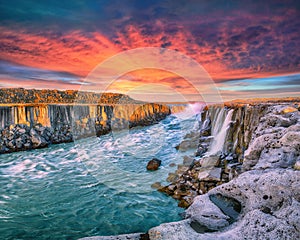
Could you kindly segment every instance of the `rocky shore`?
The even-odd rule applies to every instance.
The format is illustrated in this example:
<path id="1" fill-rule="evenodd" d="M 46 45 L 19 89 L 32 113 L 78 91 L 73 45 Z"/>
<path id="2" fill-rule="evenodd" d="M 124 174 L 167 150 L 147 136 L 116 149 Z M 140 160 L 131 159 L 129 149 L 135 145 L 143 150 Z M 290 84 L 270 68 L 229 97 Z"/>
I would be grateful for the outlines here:
<path id="1" fill-rule="evenodd" d="M 185 151 L 191 146 L 199 146 L 194 156 L 186 156 L 182 165 L 179 165 L 175 173 L 171 173 L 168 178 L 170 184 L 163 187 L 156 184 L 159 190 L 179 200 L 179 205 L 186 208 L 183 221 L 162 224 L 149 230 L 145 236 L 150 240 L 237 239 L 300 239 L 300 233 L 300 133 L 300 98 L 286 101 L 278 100 L 260 103 L 231 102 L 221 106 L 209 106 L 201 112 L 200 131 L 189 134 L 180 145 L 176 147 L 179 151 Z M 142 239 L 140 234 L 105 237 L 92 237 L 86 239 Z"/>

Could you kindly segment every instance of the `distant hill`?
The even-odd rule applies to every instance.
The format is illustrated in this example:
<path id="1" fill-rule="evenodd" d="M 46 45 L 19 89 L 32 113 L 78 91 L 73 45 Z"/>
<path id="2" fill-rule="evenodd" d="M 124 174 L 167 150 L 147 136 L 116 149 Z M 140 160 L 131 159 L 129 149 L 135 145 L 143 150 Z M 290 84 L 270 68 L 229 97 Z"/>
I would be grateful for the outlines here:
<path id="1" fill-rule="evenodd" d="M 88 104 L 115 104 L 138 103 L 143 103 L 133 99 L 126 95 L 117 93 L 102 93 L 86 92 L 82 92 L 75 90 L 64 90 L 66 91 L 44 89 L 42 90 L 33 89 L 15 88 L 2 88 L 0 91 L 0 104 L 21 104 L 44 103 L 67 104 L 73 103 Z"/>

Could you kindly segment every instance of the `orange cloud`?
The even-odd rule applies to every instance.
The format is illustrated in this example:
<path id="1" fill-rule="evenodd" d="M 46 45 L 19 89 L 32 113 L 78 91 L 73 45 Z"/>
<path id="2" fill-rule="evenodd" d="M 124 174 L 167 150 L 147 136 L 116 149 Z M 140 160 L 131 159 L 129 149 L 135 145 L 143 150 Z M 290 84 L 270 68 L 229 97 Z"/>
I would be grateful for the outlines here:
<path id="1" fill-rule="evenodd" d="M 14 31 L 0 26 L 0 39 L 2 48 L 1 57 L 2 59 L 21 64 L 34 67 L 58 71 L 67 71 L 81 76 L 85 76 L 90 71 L 100 62 L 120 51 L 115 45 L 104 36 L 97 32 L 89 34 L 89 36 L 84 36 L 81 32 L 77 31 L 71 32 L 60 36 L 50 32 L 41 35 L 29 33 L 22 31 Z"/>
<path id="2" fill-rule="evenodd" d="M 0 58 L 4 60 L 37 68 L 68 72 L 80 76 L 81 80 L 100 63 L 110 57 L 125 50 L 146 47 L 161 47 L 178 51 L 194 59 L 202 65 L 216 83 L 221 83 L 231 79 L 258 78 L 286 73 L 297 72 L 300 66 L 297 54 L 284 52 L 297 46 L 298 31 L 279 34 L 281 24 L 293 24 L 288 21 L 288 16 L 276 16 L 270 19 L 266 16 L 242 15 L 225 16 L 224 22 L 219 19 L 217 25 L 213 22 L 213 18 L 205 20 L 201 19 L 188 27 L 185 22 L 181 23 L 172 23 L 162 19 L 154 21 L 151 28 L 147 25 L 133 23 L 124 25 L 116 30 L 111 38 L 99 32 L 70 31 L 63 34 L 48 31 L 32 33 L 25 30 L 14 30 L 5 26 L 0 27 L 0 45 L 1 51 Z M 176 74 L 160 70 L 153 70 L 145 69 L 128 73 L 122 76 L 111 85 L 108 90 L 126 92 L 139 88 L 143 85 L 157 83 L 184 94 L 196 94 L 192 85 Z M 75 88 L 79 85 L 53 81 L 39 83 L 27 80 L 24 84 L 28 86 L 42 86 L 52 88 Z M 226 96 L 235 93 L 228 91 L 222 91 Z M 173 59 L 160 60 L 169 61 L 170 65 L 174 62 Z M 121 68 L 123 63 L 120 63 L 113 68 Z M 8 85 L 8 81 L 4 79 L 2 85 Z M 289 15 L 296 15 L 292 11 Z M 158 92 L 157 88 L 151 89 Z M 262 25 L 261 22 L 269 22 Z M 147 58 L 142 60 L 147 62 Z M 18 84 L 17 79 L 14 84 Z"/>

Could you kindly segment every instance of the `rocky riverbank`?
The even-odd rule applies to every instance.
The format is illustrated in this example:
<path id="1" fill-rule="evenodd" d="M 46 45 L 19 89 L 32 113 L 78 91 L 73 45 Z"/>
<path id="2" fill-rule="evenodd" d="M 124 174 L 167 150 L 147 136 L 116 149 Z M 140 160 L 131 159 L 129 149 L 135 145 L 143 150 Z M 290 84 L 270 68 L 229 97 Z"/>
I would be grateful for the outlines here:
<path id="1" fill-rule="evenodd" d="M 300 162 L 300 99 L 292 99 L 287 101 L 277 100 L 262 103 L 254 102 L 248 104 L 244 102 L 233 102 L 220 106 L 209 106 L 202 112 L 199 132 L 189 134 L 183 142 L 175 148 L 183 152 L 191 146 L 199 146 L 194 156 L 186 156 L 182 165 L 179 165 L 175 173 L 170 174 L 168 180 L 172 183 L 159 189 L 179 200 L 180 205 L 187 208 L 183 221 L 162 224 L 147 231 L 150 240 L 237 239 L 300 239 L 300 233 L 300 174 L 299 170 Z M 122 235 L 120 239 L 138 239 L 140 235 Z M 114 237 L 93 237 L 87 239 L 118 239 L 118 235 Z"/>
<path id="2" fill-rule="evenodd" d="M 186 211 L 185 220 L 174 223 L 166 223 L 149 230 L 150 239 L 300 239 L 300 233 L 300 187 L 299 183 L 300 179 L 299 165 L 300 159 L 300 127 L 299 100 L 298 102 L 246 105 L 228 105 L 224 108 L 227 113 L 224 117 L 223 126 L 227 129 L 222 147 L 213 145 L 220 142 L 218 134 L 212 136 L 208 133 L 213 132 L 216 125 L 206 124 L 210 115 L 210 122 L 216 123 L 216 119 L 222 117 L 211 107 L 202 113 L 203 118 L 200 134 L 200 142 L 197 154 L 199 158 L 194 157 L 185 171 L 181 172 L 182 166 L 178 167 L 174 181 L 169 185 L 161 189 L 175 198 L 180 200 L 182 206 L 190 206 Z M 231 115 L 228 125 L 224 125 L 226 118 Z M 239 203 L 238 211 L 235 203 Z M 206 145 L 207 140 L 210 144 Z"/>

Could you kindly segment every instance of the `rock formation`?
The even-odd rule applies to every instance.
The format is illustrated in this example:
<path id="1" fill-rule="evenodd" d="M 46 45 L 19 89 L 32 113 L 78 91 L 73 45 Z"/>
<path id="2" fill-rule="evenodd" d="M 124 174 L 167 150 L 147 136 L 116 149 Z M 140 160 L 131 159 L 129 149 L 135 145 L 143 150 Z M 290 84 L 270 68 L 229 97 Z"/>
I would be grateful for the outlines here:
<path id="1" fill-rule="evenodd" d="M 153 159 L 149 161 L 146 168 L 148 169 L 146 170 L 154 171 L 158 169 L 161 164 L 161 160 L 154 158 Z"/>
<path id="2" fill-rule="evenodd" d="M 33 89 L 15 88 L 0 88 L 0 103 L 3 104 L 40 104 L 44 103 L 49 104 L 73 104 L 74 102 L 80 104 L 106 104 L 141 103 L 141 102 L 133 99 L 126 95 L 117 93 L 102 93 L 86 92 L 82 92 L 75 90 L 64 90 L 66 91 L 44 89 L 42 90 Z"/>
<path id="3" fill-rule="evenodd" d="M 77 93 L 79 96 L 74 104 L 26 103 L 30 100 L 45 98 L 45 102 L 52 99 L 52 95 L 61 97 L 55 102 L 71 101 L 70 99 L 74 100 L 74 91 L 40 90 L 8 89 L 5 90 L 1 89 L 0 94 L 0 99 L 10 103 L 1 104 L 0 109 L 0 153 L 4 153 L 45 147 L 50 144 L 57 143 L 70 142 L 76 139 L 91 136 L 99 136 L 110 132 L 137 126 L 145 126 L 154 124 L 163 119 L 170 114 L 170 110 L 168 106 L 154 103 L 145 103 L 137 102 L 122 94 L 102 94 L 99 99 L 93 97 L 99 97 L 96 93 Z M 26 102 L 22 104 L 16 104 L 21 100 Z M 99 104 L 93 104 L 93 102 L 99 102 Z M 24 96 L 25 92 L 30 95 Z M 65 97 L 65 99 L 60 98 Z M 15 103 L 10 102 L 15 101 Z"/>
<path id="4" fill-rule="evenodd" d="M 178 166 L 176 173 L 170 174 L 168 179 L 173 183 L 165 187 L 161 187 L 159 183 L 155 183 L 156 187 L 183 201 L 184 208 L 188 206 L 183 221 L 162 224 L 149 230 L 149 240 L 178 240 L 247 239 L 279 239 L 300 239 L 300 148 L 300 102 L 298 98 L 287 101 L 272 100 L 271 102 L 258 103 L 254 101 L 247 104 L 238 101 L 224 104 L 226 106 L 210 106 L 201 113 L 201 127 L 199 133 L 191 133 L 186 137 L 183 152 L 189 143 L 198 139 L 198 150 L 194 157 L 186 156 L 182 165 Z M 136 239 L 137 235 L 120 235 L 125 239 Z M 104 237 L 96 237 L 90 239 L 108 239 Z M 118 236 L 111 236 L 110 239 L 118 239 Z"/>
<path id="5" fill-rule="evenodd" d="M 204 135 L 200 134 L 200 142 L 197 154 L 202 158 L 193 160 L 193 164 L 166 188 L 179 199 L 189 200 L 190 206 L 186 211 L 184 220 L 177 222 L 163 224 L 148 231 L 150 239 L 270 239 L 300 239 L 300 173 L 297 167 L 300 161 L 300 125 L 299 102 L 295 103 L 268 103 L 248 105 L 237 105 L 233 104 L 225 107 L 226 114 L 221 114 L 221 107 L 214 107 L 206 109 L 202 114 L 202 127 L 200 133 L 205 131 Z M 230 123 L 227 127 L 224 143 L 221 147 L 212 145 L 217 142 L 206 132 L 212 132 L 218 118 L 225 119 L 231 110 L 233 110 Z M 203 143 L 207 142 L 208 137 L 210 143 L 203 152 Z M 234 174 L 229 175 L 235 165 L 239 165 L 239 170 L 235 169 Z M 234 211 L 234 206 L 240 205 L 239 211 Z M 215 185 L 210 187 L 209 182 L 215 181 Z M 215 147 L 221 151 L 216 152 L 212 151 Z M 207 187 L 203 191 L 201 184 Z M 214 126 L 208 122 L 215 122 Z M 207 116 L 215 116 L 208 119 Z M 210 156 L 211 151 L 215 155 Z"/>

